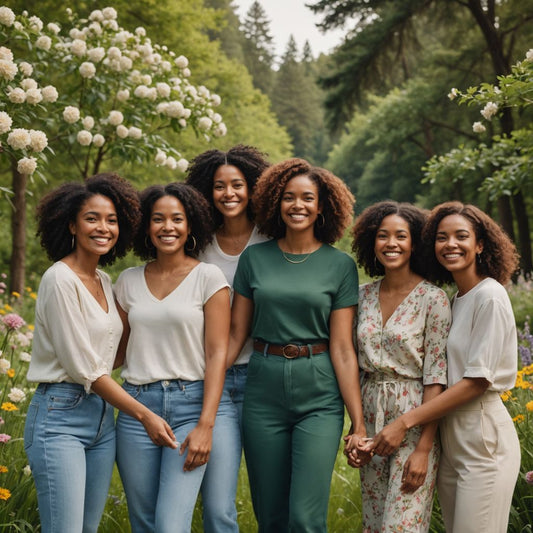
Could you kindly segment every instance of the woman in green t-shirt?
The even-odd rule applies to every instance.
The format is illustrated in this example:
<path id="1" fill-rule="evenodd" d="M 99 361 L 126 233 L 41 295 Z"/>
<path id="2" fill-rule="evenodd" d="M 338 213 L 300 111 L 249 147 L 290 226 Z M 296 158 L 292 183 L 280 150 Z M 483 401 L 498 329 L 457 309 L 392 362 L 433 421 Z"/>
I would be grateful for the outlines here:
<path id="1" fill-rule="evenodd" d="M 352 334 L 358 291 L 357 269 L 351 257 L 331 246 L 341 235 L 351 220 L 354 198 L 342 181 L 326 170 L 313 167 L 303 159 L 291 159 L 268 168 L 258 181 L 253 197 L 259 230 L 275 240 L 248 247 L 241 256 L 234 281 L 234 297 L 229 355 L 230 365 L 250 332 L 254 340 L 254 351 L 249 364 L 243 412 L 243 441 L 254 508 L 261 532 L 325 531 L 331 477 L 341 435 L 346 405 L 355 433 L 361 439 L 366 436 L 362 413 L 358 368 Z"/>

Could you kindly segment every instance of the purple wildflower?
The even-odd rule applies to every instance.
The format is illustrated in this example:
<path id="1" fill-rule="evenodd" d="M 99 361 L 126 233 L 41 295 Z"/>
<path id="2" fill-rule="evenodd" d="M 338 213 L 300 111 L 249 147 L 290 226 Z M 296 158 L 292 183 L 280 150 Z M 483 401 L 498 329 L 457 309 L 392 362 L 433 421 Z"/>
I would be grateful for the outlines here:
<path id="1" fill-rule="evenodd" d="M 525 479 L 528 484 L 533 485 L 533 471 L 528 471 L 525 475 Z"/>
<path id="2" fill-rule="evenodd" d="M 26 324 L 23 318 L 13 312 L 2 317 L 2 320 L 5 325 L 10 329 L 14 330 L 18 329 Z"/>
<path id="3" fill-rule="evenodd" d="M 10 439 L 11 441 L 11 436 L 7 434 L 3 433 L 1 434 L 0 435 L 0 443 L 7 443 Z"/>

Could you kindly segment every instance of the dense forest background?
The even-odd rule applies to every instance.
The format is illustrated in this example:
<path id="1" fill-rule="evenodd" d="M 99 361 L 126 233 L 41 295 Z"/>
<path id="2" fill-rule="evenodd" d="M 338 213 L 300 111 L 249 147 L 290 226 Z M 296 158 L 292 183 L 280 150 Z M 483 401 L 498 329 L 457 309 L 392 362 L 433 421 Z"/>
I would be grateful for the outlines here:
<path id="1" fill-rule="evenodd" d="M 522 59 L 533 45 L 533 0 L 307 0 L 306 4 L 321 16 L 323 31 L 336 27 L 348 27 L 344 41 L 329 55 L 314 56 L 312 41 L 299 50 L 293 37 L 287 34 L 283 55 L 276 57 L 270 22 L 260 2 L 255 2 L 240 20 L 233 0 L 116 0 L 112 2 L 70 0 L 67 5 L 82 16 L 111 4 L 118 12 L 120 25 L 130 30 L 142 25 L 151 36 L 189 59 L 194 83 L 203 84 L 223 98 L 219 111 L 228 129 L 227 136 L 207 140 L 188 131 L 179 134 L 180 152 L 189 159 L 209 148 L 227 149 L 237 143 L 251 144 L 266 152 L 273 163 L 292 156 L 302 157 L 319 166 L 325 166 L 344 179 L 357 197 L 357 212 L 373 202 L 388 198 L 416 203 L 428 208 L 444 200 L 456 199 L 477 204 L 498 219 L 520 247 L 523 269 L 531 271 L 531 225 L 533 208 L 531 159 L 527 160 L 525 178 L 495 191 L 485 186 L 497 165 L 493 162 L 467 165 L 464 156 L 428 178 L 428 167 L 449 151 L 492 145 L 498 137 L 510 136 L 518 129 L 531 130 L 531 108 L 525 105 L 517 109 L 507 108 L 490 122 L 482 135 L 473 131 L 472 124 L 480 119 L 480 106 L 458 105 L 451 92 L 452 87 L 464 91 L 483 82 L 496 83 L 499 76 L 510 75 L 513 64 Z M 25 230 L 28 239 L 26 259 L 28 272 L 42 272 L 48 263 L 35 240 L 32 214 L 38 198 L 57 183 L 76 178 L 66 157 L 58 151 L 43 172 L 46 181 L 35 178 L 26 189 L 28 219 Z M 183 178 L 183 174 L 172 173 L 149 164 L 116 158 L 107 162 L 105 170 L 114 169 L 141 187 L 151 183 Z M 5 1 L 17 14 L 24 9 L 46 21 L 66 21 L 65 5 L 54 0 Z M 9 231 L 3 231 L 0 241 L 0 259 L 4 265 L 9 264 L 12 252 Z M 0 221 L 6 229 L 18 215 L 7 200 L 0 202 Z M 10 166 L 0 155 L 0 187 L 10 188 L 12 176 Z"/>

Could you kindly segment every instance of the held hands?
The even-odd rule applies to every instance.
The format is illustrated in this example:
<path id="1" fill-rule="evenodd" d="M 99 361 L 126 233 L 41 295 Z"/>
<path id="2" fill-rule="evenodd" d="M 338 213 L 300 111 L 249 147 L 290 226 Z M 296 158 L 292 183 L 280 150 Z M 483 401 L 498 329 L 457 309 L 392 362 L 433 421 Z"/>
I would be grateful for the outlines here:
<path id="1" fill-rule="evenodd" d="M 167 422 L 162 418 L 154 413 L 150 412 L 147 418 L 142 422 L 148 435 L 154 444 L 161 446 L 166 446 L 172 448 L 177 448 L 178 444 L 171 428 Z"/>
<path id="2" fill-rule="evenodd" d="M 198 467 L 203 465 L 208 462 L 209 457 L 212 445 L 212 428 L 207 426 L 200 425 L 200 422 L 186 437 L 180 448 L 180 455 L 182 455 L 188 447 L 187 456 L 184 465 L 184 471 L 191 471 Z"/>
<path id="3" fill-rule="evenodd" d="M 428 453 L 421 451 L 415 449 L 411 454 L 405 463 L 402 475 L 402 484 L 400 488 L 403 493 L 410 493 L 414 492 L 423 484 L 426 477 L 428 466 Z"/>
<path id="4" fill-rule="evenodd" d="M 377 454 L 381 456 L 389 456 L 397 450 L 404 439 L 408 428 L 400 417 L 390 423 L 381 430 L 378 434 L 374 436 L 372 441 L 369 441 L 363 449 L 363 450 L 368 451 L 372 450 Z"/>
<path id="5" fill-rule="evenodd" d="M 345 442 L 344 453 L 346 455 L 348 464 L 354 468 L 359 468 L 369 463 L 375 453 L 371 449 L 367 449 L 367 443 L 372 440 L 356 434 L 348 434 L 342 438 Z"/>

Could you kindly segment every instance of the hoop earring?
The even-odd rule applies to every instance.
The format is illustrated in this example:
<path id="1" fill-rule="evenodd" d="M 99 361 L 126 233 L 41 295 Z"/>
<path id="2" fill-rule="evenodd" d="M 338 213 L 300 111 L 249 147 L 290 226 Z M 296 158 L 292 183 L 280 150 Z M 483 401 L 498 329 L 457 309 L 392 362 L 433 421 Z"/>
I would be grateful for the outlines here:
<path id="1" fill-rule="evenodd" d="M 72 251 L 75 247 L 75 238 L 74 234 L 72 234 L 71 243 L 71 249 Z"/>
<path id="2" fill-rule="evenodd" d="M 190 234 L 190 237 L 193 242 L 193 246 L 189 248 L 186 247 L 188 246 L 185 246 L 185 250 L 191 252 L 195 250 L 197 246 L 197 242 L 194 235 Z"/>
<path id="3" fill-rule="evenodd" d="M 317 218 L 317 227 L 319 228 L 323 228 L 325 224 L 325 218 L 323 214 L 322 213 L 318 213 Z"/>
<path id="4" fill-rule="evenodd" d="M 480 264 L 482 263 L 481 258 L 481 252 L 479 253 L 477 253 L 476 256 L 477 263 Z"/>

